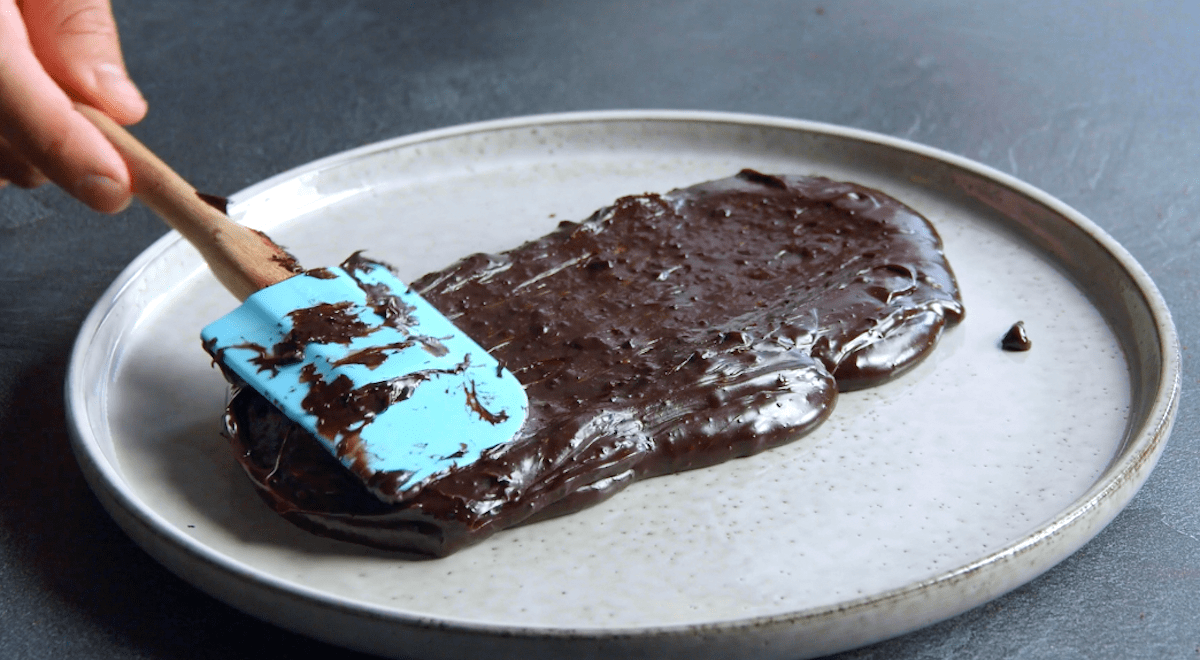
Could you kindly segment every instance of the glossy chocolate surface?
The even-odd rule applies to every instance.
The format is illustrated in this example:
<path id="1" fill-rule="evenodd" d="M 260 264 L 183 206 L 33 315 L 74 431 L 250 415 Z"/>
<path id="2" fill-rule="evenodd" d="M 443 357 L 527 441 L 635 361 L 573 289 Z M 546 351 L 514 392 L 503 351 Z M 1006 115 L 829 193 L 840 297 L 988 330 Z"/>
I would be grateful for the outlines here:
<path id="1" fill-rule="evenodd" d="M 302 431 L 250 390 L 239 391 L 228 411 L 230 435 L 240 461 L 272 507 L 299 526 L 324 535 L 424 556 L 442 556 L 509 526 L 569 513 L 607 498 L 637 479 L 711 465 L 797 439 L 831 414 L 838 392 L 881 384 L 914 366 L 932 349 L 945 326 L 959 322 L 964 312 L 936 231 L 923 217 L 877 190 L 816 177 L 772 176 L 746 170 L 733 177 L 667 193 L 625 197 L 581 223 L 564 222 L 551 234 L 501 254 L 476 254 L 414 283 L 412 287 L 514 372 L 529 393 L 530 415 L 519 437 L 434 481 L 406 503 L 385 505 Z"/>
<path id="2" fill-rule="evenodd" d="M 1020 352 L 1029 351 L 1032 347 L 1032 342 L 1028 336 L 1024 323 L 1022 321 L 1018 321 L 1010 328 L 1002 338 L 1000 342 L 1001 348 L 1006 351 L 1015 352 Z"/>

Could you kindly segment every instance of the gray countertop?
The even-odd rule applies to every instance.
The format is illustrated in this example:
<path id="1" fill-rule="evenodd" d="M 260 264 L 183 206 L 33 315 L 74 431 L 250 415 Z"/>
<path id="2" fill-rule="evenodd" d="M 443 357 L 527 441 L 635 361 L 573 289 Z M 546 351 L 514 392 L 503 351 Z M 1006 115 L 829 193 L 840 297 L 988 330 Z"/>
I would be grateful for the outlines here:
<path id="1" fill-rule="evenodd" d="M 639 2 L 631 0 L 477 2 L 122 0 L 115 7 L 129 66 L 152 108 L 135 133 L 203 191 L 226 194 L 307 161 L 381 139 L 472 121 L 535 113 L 616 108 L 671 108 L 737 111 L 818 120 L 903 137 L 974 159 L 1023 179 L 1070 204 L 1108 231 L 1143 264 L 1160 288 L 1174 315 L 1184 351 L 1184 389 L 1177 423 L 1159 466 L 1129 507 L 1093 541 L 1048 573 L 1002 598 L 924 630 L 839 656 L 843 658 L 1200 658 L 1200 408 L 1193 354 L 1200 318 L 1200 4 L 1193 2 L 797 2 L 782 0 Z M 50 187 L 32 191 L 0 189 L 0 409 L 6 458 L 0 462 L 0 658 L 291 658 L 310 651 L 328 659 L 362 657 L 273 627 L 215 601 L 160 567 L 117 529 L 88 489 L 70 451 L 61 391 L 71 343 L 89 307 L 128 262 L 165 231 L 140 205 L 114 218 L 95 214 Z"/>

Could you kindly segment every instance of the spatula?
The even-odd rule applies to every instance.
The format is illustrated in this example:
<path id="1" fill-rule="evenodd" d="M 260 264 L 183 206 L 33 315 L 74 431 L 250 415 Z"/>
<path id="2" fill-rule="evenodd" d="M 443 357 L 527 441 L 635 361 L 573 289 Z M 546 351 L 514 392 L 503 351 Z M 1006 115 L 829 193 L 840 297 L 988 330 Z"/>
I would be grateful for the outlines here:
<path id="1" fill-rule="evenodd" d="M 338 267 L 301 271 L 293 257 L 262 233 L 233 222 L 123 128 L 98 111 L 80 104 L 77 108 L 102 131 L 128 163 L 134 195 L 197 248 L 220 282 L 244 304 L 201 331 L 204 347 L 230 372 L 260 393 L 309 432 L 384 502 L 402 502 L 428 481 L 512 439 L 525 421 L 528 403 L 523 387 L 509 371 L 383 266 L 356 255 Z"/>

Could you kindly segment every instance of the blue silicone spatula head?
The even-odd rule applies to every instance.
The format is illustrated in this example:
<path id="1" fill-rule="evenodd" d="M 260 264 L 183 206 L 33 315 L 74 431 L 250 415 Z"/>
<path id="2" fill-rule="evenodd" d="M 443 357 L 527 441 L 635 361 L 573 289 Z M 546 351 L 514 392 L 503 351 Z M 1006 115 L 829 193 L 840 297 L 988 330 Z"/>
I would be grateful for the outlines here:
<path id="1" fill-rule="evenodd" d="M 292 257 L 263 234 L 233 222 L 124 129 L 98 111 L 76 103 L 76 109 L 100 129 L 127 162 L 133 193 L 197 248 L 220 281 L 245 304 L 203 330 L 204 346 L 234 375 L 259 392 L 306 429 L 383 501 L 401 502 L 423 484 L 513 438 L 525 420 L 528 402 L 521 384 L 490 355 L 381 265 L 354 256 L 341 267 L 301 272 Z"/>
<path id="2" fill-rule="evenodd" d="M 479 458 L 483 452 L 513 438 L 526 417 L 527 401 L 523 388 L 513 375 L 429 304 L 401 283 L 385 266 L 354 257 L 340 267 L 308 271 L 252 294 L 240 307 L 202 330 L 204 346 L 241 380 L 265 396 L 287 416 L 304 427 L 381 499 L 399 502 L 436 475 Z"/>

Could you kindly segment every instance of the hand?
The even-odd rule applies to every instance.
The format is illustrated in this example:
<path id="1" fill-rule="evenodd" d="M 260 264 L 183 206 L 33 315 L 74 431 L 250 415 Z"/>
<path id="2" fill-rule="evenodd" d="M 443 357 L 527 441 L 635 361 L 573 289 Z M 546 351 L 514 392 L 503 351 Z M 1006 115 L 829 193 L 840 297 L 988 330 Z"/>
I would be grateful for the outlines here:
<path id="1" fill-rule="evenodd" d="M 145 115 L 148 105 L 126 74 L 109 0 L 0 0 L 0 187 L 10 182 L 23 187 L 34 187 L 50 180 L 97 211 L 112 213 L 127 207 L 131 196 L 129 171 L 115 149 L 90 122 L 73 108 L 72 99 L 93 106 L 123 125 L 135 123 Z"/>

